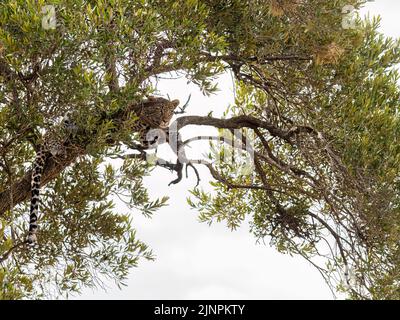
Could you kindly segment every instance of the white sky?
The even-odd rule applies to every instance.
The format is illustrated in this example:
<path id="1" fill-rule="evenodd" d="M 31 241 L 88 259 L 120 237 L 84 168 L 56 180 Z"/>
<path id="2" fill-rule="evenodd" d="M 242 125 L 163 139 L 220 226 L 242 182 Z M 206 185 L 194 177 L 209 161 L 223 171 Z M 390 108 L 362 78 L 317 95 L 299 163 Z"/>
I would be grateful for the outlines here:
<path id="1" fill-rule="evenodd" d="M 168 182 L 174 179 L 176 175 L 158 167 L 146 181 L 150 194 L 155 197 L 166 195 L 170 196 L 169 206 L 157 211 L 152 219 L 145 218 L 138 213 L 132 213 L 138 238 L 150 246 L 156 255 L 156 260 L 152 262 L 141 260 L 138 268 L 132 270 L 126 287 L 120 290 L 110 282 L 108 292 L 87 290 L 75 299 L 333 299 L 332 295 L 318 272 L 305 260 L 277 253 L 274 249 L 264 245 L 257 245 L 254 238 L 249 232 L 249 223 L 245 222 L 239 230 L 232 232 L 223 224 L 214 224 L 210 226 L 198 222 L 197 213 L 186 204 L 186 199 L 190 194 L 186 191 L 196 185 L 193 173 L 178 185 L 167 187 Z M 214 116 L 219 116 L 233 99 L 232 80 L 228 74 L 218 79 L 220 91 L 217 95 L 208 98 L 203 96 L 195 86 L 186 84 L 185 79 L 162 81 L 159 86 L 160 93 L 185 101 L 188 95 L 192 94 L 190 106 L 187 110 L 189 114 L 205 115 L 212 109 Z M 382 16 L 381 31 L 390 36 L 400 37 L 400 25 L 398 20 L 400 13 L 400 0 L 378 0 L 367 4 L 362 13 L 369 12 L 374 15 L 378 14 Z M 188 138 L 200 133 L 211 134 L 210 130 L 189 128 L 185 133 Z M 200 172 L 202 178 L 201 187 L 208 189 L 209 174 L 203 168 Z M 120 210 L 127 210 L 122 205 Z M 198 150 L 193 147 L 192 152 Z"/>

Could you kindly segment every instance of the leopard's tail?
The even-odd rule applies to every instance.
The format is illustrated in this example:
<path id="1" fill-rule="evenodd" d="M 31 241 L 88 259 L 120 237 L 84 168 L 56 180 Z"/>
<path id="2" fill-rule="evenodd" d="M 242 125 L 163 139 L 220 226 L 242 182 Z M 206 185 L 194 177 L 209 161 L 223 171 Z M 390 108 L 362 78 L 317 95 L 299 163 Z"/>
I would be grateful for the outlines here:
<path id="1" fill-rule="evenodd" d="M 41 176 L 42 174 L 46 158 L 46 154 L 43 150 L 39 150 L 36 155 L 32 171 L 31 182 L 31 201 L 29 227 L 29 231 L 27 240 L 28 244 L 33 245 L 37 242 L 37 236 L 36 236 L 38 228 L 37 219 L 38 221 L 38 214 L 40 199 L 39 195 L 40 191 Z"/>

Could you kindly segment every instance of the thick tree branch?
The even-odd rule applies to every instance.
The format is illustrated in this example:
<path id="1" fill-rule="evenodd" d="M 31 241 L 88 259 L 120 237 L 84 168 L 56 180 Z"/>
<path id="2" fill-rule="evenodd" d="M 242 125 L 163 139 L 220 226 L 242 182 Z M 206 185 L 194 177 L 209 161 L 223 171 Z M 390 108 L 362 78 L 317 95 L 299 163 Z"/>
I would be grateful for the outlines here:
<path id="1" fill-rule="evenodd" d="M 187 116 L 181 117 L 176 120 L 176 127 L 178 131 L 182 128 L 188 125 L 192 125 L 211 126 L 217 128 L 233 129 L 248 128 L 262 128 L 268 130 L 271 135 L 275 137 L 279 137 L 287 141 L 292 135 L 291 131 L 286 131 L 279 128 L 270 122 L 264 121 L 250 116 L 240 115 L 242 116 L 233 117 L 229 119 L 220 119 L 211 117 L 193 116 Z M 173 129 L 175 127 L 172 125 Z"/>

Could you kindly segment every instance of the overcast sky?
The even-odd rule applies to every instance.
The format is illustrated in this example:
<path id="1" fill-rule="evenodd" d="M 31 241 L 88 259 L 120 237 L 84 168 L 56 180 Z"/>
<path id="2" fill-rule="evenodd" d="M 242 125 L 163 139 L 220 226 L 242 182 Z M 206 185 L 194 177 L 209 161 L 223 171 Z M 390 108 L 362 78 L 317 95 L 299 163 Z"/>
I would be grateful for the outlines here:
<path id="1" fill-rule="evenodd" d="M 127 282 L 128 286 L 120 290 L 111 284 L 107 292 L 87 290 L 77 299 L 333 299 L 332 295 L 319 274 L 309 263 L 300 258 L 295 258 L 277 253 L 274 249 L 264 245 L 256 244 L 256 240 L 249 232 L 248 222 L 244 223 L 241 228 L 233 232 L 229 231 L 223 223 L 210 226 L 198 222 L 197 213 L 186 205 L 186 199 L 190 194 L 186 191 L 196 184 L 193 175 L 176 186 L 167 187 L 168 182 L 175 178 L 174 174 L 160 168 L 155 170 L 145 181 L 153 198 L 165 195 L 170 196 L 169 206 L 158 211 L 152 219 L 145 218 L 136 212 L 132 214 L 138 238 L 150 246 L 156 255 L 156 260 L 152 262 L 141 260 L 139 267 L 133 270 Z M 185 102 L 188 94 L 192 95 L 190 106 L 187 111 L 191 114 L 205 115 L 212 109 L 214 116 L 220 116 L 224 110 L 233 100 L 232 80 L 230 75 L 224 75 L 218 80 L 220 91 L 217 95 L 204 98 L 195 86 L 186 84 L 184 79 L 162 81 L 159 85 L 160 93 Z M 381 31 L 390 36 L 400 37 L 400 1 L 392 0 L 379 0 L 368 3 L 363 12 L 382 16 Z M 204 128 L 200 129 L 186 128 L 185 137 L 191 137 L 201 132 L 211 134 Z M 208 190 L 209 174 L 205 170 L 201 170 L 201 186 Z M 191 152 L 199 151 L 196 147 Z M 121 205 L 120 210 L 127 210 Z"/>

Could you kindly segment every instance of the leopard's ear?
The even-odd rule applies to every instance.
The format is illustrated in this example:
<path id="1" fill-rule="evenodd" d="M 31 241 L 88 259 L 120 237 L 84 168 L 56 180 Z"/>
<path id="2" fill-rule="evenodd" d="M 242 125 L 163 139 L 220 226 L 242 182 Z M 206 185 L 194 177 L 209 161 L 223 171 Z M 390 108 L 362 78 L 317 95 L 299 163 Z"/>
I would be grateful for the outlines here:
<path id="1" fill-rule="evenodd" d="M 175 99 L 171 101 L 171 104 L 176 108 L 180 103 L 181 102 L 177 99 Z"/>

